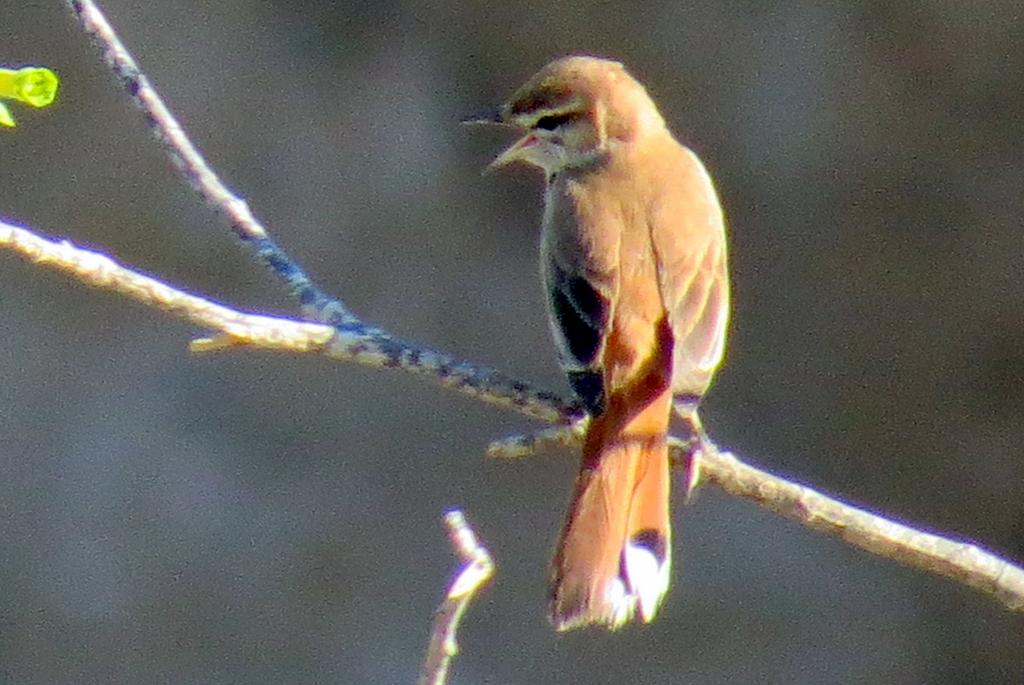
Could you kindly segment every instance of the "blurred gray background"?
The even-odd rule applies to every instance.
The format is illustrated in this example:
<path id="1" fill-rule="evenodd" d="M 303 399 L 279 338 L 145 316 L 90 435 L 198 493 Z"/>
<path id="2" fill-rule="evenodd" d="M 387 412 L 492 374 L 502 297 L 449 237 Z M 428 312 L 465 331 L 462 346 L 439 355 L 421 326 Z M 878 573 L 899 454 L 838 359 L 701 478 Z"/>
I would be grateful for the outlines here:
<path id="1" fill-rule="evenodd" d="M 1024 560 L 1024 22 L 1018 1 L 611 2 L 372 2 L 106 1 L 109 17 L 198 144 L 295 257 L 361 315 L 404 336 L 564 391 L 549 340 L 536 272 L 540 177 L 525 170 L 481 178 L 480 170 L 509 138 L 504 132 L 460 129 L 458 116 L 498 102 L 549 58 L 585 50 L 622 59 L 650 89 L 677 134 L 703 157 L 717 181 L 730 223 L 735 308 L 728 359 L 704 411 L 713 438 L 758 464 L 874 509 Z M 498 576 L 467 616 L 453 683 L 1024 683 L 1024 619 L 974 591 L 868 555 L 706 487 L 691 506 L 676 505 L 676 578 L 657 622 L 617 633 L 553 634 L 544 619 L 547 565 L 576 469 L 573 456 L 550 454 L 518 465 L 487 461 L 482 452 L 489 440 L 540 426 L 399 373 L 247 351 L 195 358 L 185 347 L 202 330 L 0 253 L 0 679 L 5 683 L 409 683 L 415 679 L 433 612 L 455 565 L 439 519 L 447 507 L 462 506 L 497 559 Z M 48 64 L 64 79 L 58 107 L 40 112 L 14 106 L 20 128 L 0 134 L 0 216 L 105 252 L 168 281 L 251 311 L 293 314 L 297 308 L 179 179 L 60 1 L 6 3 L 0 23 L 0 64 Z"/>

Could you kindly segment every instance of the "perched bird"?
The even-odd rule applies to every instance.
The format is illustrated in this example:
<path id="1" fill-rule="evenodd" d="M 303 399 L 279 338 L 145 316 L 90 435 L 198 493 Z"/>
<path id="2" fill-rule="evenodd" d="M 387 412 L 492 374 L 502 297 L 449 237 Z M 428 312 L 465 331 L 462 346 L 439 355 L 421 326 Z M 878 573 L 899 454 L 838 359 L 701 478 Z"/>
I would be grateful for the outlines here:
<path id="1" fill-rule="evenodd" d="M 722 359 L 729 309 L 729 288 L 723 215 L 709 175 L 695 154 L 675 140 L 645 88 L 616 61 L 572 55 L 552 62 L 524 84 L 502 108 L 478 120 L 514 126 L 526 133 L 492 162 L 492 169 L 520 161 L 544 170 L 547 180 L 541 242 L 541 268 L 552 330 L 561 364 L 572 387 L 591 415 L 572 502 L 553 561 L 550 618 L 559 631 L 596 623 L 614 630 L 638 614 L 645 621 L 652 621 L 667 590 L 670 574 L 670 466 L 666 440 L 673 407 L 699 431 L 696 409 Z"/>

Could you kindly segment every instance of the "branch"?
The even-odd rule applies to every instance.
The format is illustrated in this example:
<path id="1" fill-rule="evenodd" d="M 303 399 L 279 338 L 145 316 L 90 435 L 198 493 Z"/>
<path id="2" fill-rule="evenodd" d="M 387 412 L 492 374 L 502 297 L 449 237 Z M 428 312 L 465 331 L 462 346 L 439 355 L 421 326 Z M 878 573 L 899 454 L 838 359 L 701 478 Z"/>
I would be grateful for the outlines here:
<path id="1" fill-rule="evenodd" d="M 444 519 L 451 543 L 464 565 L 450 586 L 447 594 L 435 613 L 430 640 L 418 681 L 419 685 L 444 685 L 452 658 L 459 652 L 455 637 L 458 626 L 470 603 L 480 589 L 493 575 L 494 567 L 492 559 L 486 548 L 480 544 L 461 511 L 454 510 L 447 513 Z"/>
<path id="2" fill-rule="evenodd" d="M 789 481 L 744 463 L 732 454 L 705 445 L 699 462 L 702 475 L 731 495 L 742 497 L 817 531 L 835 536 L 868 552 L 895 560 L 914 568 L 950 578 L 992 596 L 1013 611 L 1024 611 L 1024 569 L 975 545 L 924 532 L 833 499 L 809 487 Z"/>
<path id="3" fill-rule="evenodd" d="M 517 437 L 492 445 L 489 452 L 500 457 L 522 457 L 549 446 L 577 447 L 582 426 L 572 404 L 550 393 L 536 391 L 501 374 L 390 338 L 388 346 L 381 348 L 379 334 L 365 335 L 357 328 L 341 329 L 319 324 L 242 313 L 182 291 L 121 266 L 104 255 L 80 249 L 65 241 L 59 243 L 43 239 L 24 229 L 0 222 L 0 248 L 9 248 L 33 263 L 57 269 L 93 286 L 107 289 L 219 333 L 217 337 L 193 342 L 192 349 L 201 352 L 233 346 L 243 346 L 301 354 L 320 354 L 332 359 L 379 367 L 400 368 L 437 381 L 440 385 L 560 426 L 529 437 Z M 703 478 L 735 496 L 742 497 L 818 531 L 834 535 L 855 546 L 914 567 L 951 578 L 995 597 L 1011 610 L 1024 611 L 1024 570 L 974 545 L 923 532 L 864 511 L 753 467 L 707 441 L 701 450 L 700 471 Z M 676 444 L 674 450 L 680 456 L 686 449 Z"/>
<path id="4" fill-rule="evenodd" d="M 336 327 L 336 336 L 320 351 L 332 358 L 355 361 L 377 367 L 400 368 L 418 375 L 436 378 L 444 386 L 497 405 L 515 408 L 535 418 L 555 423 L 565 416 L 579 417 L 583 412 L 578 402 L 566 402 L 554 393 L 533 390 L 528 385 L 494 370 L 468 363 L 396 338 L 379 328 L 362 322 L 338 299 L 328 295 L 308 277 L 298 264 L 271 240 L 267 231 L 251 212 L 246 202 L 227 188 L 188 137 L 183 128 L 160 97 L 93 0 L 67 0 L 70 10 L 99 50 L 104 61 L 135 104 L 142 112 L 148 125 L 185 181 L 229 223 L 236 236 L 252 250 L 254 256 L 284 282 L 299 303 L 306 317 Z M 197 351 L 222 347 L 218 342 L 208 346 L 201 343 Z"/>
<path id="5" fill-rule="evenodd" d="M 200 341 L 196 350 L 234 344 L 299 353 L 325 351 L 336 330 L 325 325 L 241 313 L 208 300 L 171 287 L 158 280 L 128 269 L 102 254 L 79 248 L 67 241 L 57 242 L 45 239 L 25 229 L 0 221 L 0 246 L 15 252 L 31 263 L 61 271 L 88 285 L 112 291 L 203 327 L 217 331 L 223 336 L 220 346 L 208 341 Z"/>
<path id="6" fill-rule="evenodd" d="M 230 222 L 233 230 L 253 251 L 256 257 L 278 275 L 296 296 L 306 316 L 330 324 L 334 328 L 238 313 L 125 269 L 102 256 L 78 250 L 67 243 L 52 243 L 12 226 L 0 223 L 0 247 L 11 248 L 34 262 L 59 268 L 94 286 L 108 288 L 219 332 L 219 338 L 192 346 L 199 351 L 241 344 L 309 353 L 381 367 L 399 368 L 435 380 L 444 386 L 550 423 L 569 424 L 582 417 L 578 404 L 532 388 L 505 375 L 394 338 L 381 329 L 363 323 L 339 301 L 326 295 L 270 238 L 242 200 L 227 189 L 203 159 L 91 0 L 67 0 L 72 11 L 102 52 L 104 59 L 138 106 L 185 179 Z M 705 478 L 733 495 L 744 497 L 816 530 L 836 535 L 855 546 L 958 581 L 994 596 L 1011 610 L 1024 611 L 1024 569 L 970 544 L 921 532 L 831 499 L 808 488 L 761 471 L 708 443 L 701 449 L 701 464 Z M 525 453 L 551 437 L 521 440 Z"/>
<path id="7" fill-rule="evenodd" d="M 729 494 L 748 500 L 816 531 L 835 536 L 856 547 L 924 571 L 947 577 L 990 595 L 1012 611 L 1024 611 L 1024 569 L 976 545 L 925 532 L 849 505 L 806 486 L 788 480 L 745 463 L 732 453 L 723 451 L 704 436 L 700 443 L 696 469 L 690 474 L 689 490 L 695 488 L 701 480 L 713 483 Z M 570 426 L 555 427 L 527 436 L 514 436 L 492 443 L 488 449 L 489 456 L 505 459 L 520 459 L 552 447 L 579 449 L 584 433 L 584 422 L 578 422 Z M 681 468 L 690 458 L 694 446 L 670 437 L 670 447 L 674 465 Z"/>
<path id="8" fill-rule="evenodd" d="M 28 230 L 0 221 L 0 247 L 16 252 L 29 262 L 61 271 L 88 285 L 113 291 L 218 333 L 213 339 L 202 338 L 192 343 L 193 352 L 209 352 L 230 347 L 248 347 L 302 354 L 319 354 L 338 361 L 349 361 L 380 368 L 397 368 L 435 380 L 443 386 L 491 404 L 516 409 L 531 417 L 554 423 L 575 415 L 575 405 L 549 392 L 536 390 L 497 371 L 455 359 L 447 355 L 394 338 L 375 328 L 356 322 L 342 327 L 243 313 L 173 287 L 123 266 L 106 256 L 77 247 L 66 241 L 56 242 L 41 237 Z"/>

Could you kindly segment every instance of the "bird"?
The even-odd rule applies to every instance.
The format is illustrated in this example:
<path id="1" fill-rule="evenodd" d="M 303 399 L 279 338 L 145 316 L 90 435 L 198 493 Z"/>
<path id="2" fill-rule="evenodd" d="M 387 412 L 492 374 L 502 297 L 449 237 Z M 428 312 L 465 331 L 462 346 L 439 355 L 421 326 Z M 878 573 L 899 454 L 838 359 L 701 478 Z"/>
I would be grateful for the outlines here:
<path id="1" fill-rule="evenodd" d="M 590 415 L 569 511 L 551 565 L 549 619 L 559 632 L 590 625 L 614 630 L 636 618 L 653 621 L 669 587 L 671 568 L 670 462 L 667 441 L 673 410 L 703 436 L 696 410 L 722 361 L 729 318 L 730 292 L 724 214 L 710 175 L 696 154 L 676 140 L 644 86 L 618 61 L 585 55 L 572 55 L 551 61 L 524 84 L 503 105 L 468 121 L 513 127 L 523 135 L 493 160 L 490 170 L 521 162 L 544 171 L 546 183 L 540 245 L 542 283 L 558 359 L 573 391 Z"/>

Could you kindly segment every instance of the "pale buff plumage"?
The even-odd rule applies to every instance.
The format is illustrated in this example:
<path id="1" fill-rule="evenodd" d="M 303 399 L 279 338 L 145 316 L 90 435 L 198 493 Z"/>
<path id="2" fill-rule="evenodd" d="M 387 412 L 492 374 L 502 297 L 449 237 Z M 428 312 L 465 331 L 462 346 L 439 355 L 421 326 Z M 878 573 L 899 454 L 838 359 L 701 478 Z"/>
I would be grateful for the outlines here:
<path id="1" fill-rule="evenodd" d="M 638 613 L 644 621 L 652 620 L 667 590 L 670 573 L 670 478 L 666 439 L 672 406 L 694 420 L 697 403 L 706 391 L 723 355 L 729 295 L 722 211 L 708 175 L 694 154 L 675 140 L 645 89 L 617 62 L 578 55 L 551 62 L 526 83 L 491 120 L 520 127 L 526 134 L 496 159 L 492 167 L 522 161 L 545 170 L 547 186 L 541 245 L 543 282 L 548 293 L 551 324 L 561 362 L 573 387 L 593 416 L 583 449 L 581 470 L 553 564 L 550 614 L 558 630 L 593 624 L 616 628 Z"/>

